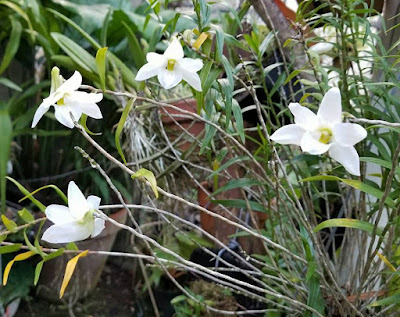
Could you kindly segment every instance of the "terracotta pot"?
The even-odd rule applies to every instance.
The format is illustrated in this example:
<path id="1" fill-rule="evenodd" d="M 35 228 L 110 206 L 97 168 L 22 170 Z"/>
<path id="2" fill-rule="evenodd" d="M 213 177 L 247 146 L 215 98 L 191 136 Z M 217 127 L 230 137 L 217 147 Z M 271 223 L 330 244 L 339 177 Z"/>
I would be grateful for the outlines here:
<path id="1" fill-rule="evenodd" d="M 219 197 L 211 197 L 213 190 L 213 186 L 206 181 L 201 183 L 201 184 L 205 190 L 199 187 L 198 194 L 198 201 L 199 205 L 225 217 L 228 219 L 235 220 L 232 216 L 223 209 L 212 203 L 212 199 L 232 200 L 241 198 L 241 193 L 239 189 L 229 190 L 217 195 Z M 237 228 L 229 224 L 206 213 L 201 211 L 200 214 L 200 227 L 209 233 L 225 244 L 229 244 L 230 236 L 236 233 Z M 241 246 L 248 254 L 255 253 L 263 254 L 266 251 L 262 249 L 262 243 L 255 237 L 246 236 L 244 237 L 238 237 L 237 240 Z M 251 211 L 253 219 L 255 220 L 258 228 L 264 228 L 265 222 L 268 218 L 268 214 L 264 212 Z M 228 208 L 231 213 L 239 217 L 239 208 Z"/>
<path id="2" fill-rule="evenodd" d="M 107 259 L 107 255 L 98 255 L 90 254 L 85 257 L 80 258 L 74 272 L 63 298 L 75 300 L 86 297 L 96 286 L 100 278 Z M 53 301 L 59 301 L 59 294 L 67 262 L 75 255 L 64 254 L 63 255 L 45 263 L 39 281 L 39 285 L 37 289 L 37 294 L 46 299 Z M 111 223 L 106 221 L 104 230 L 97 237 L 76 243 L 80 250 L 103 251 L 110 251 L 112 247 L 117 234 L 120 229 Z M 122 209 L 117 212 L 110 215 L 111 218 L 120 223 L 126 223 L 127 213 L 126 209 Z"/>
<path id="3" fill-rule="evenodd" d="M 201 121 L 197 121 L 193 118 L 180 117 L 183 113 L 177 110 L 170 108 L 166 107 L 161 109 L 161 119 L 171 141 L 174 141 L 179 135 L 186 134 L 181 141 L 178 146 L 181 151 L 186 151 L 192 146 L 193 142 L 193 138 L 187 135 L 186 131 L 195 137 L 199 135 L 204 131 L 205 127 L 205 123 Z M 193 113 L 197 113 L 197 102 L 193 98 L 188 100 L 182 100 L 175 103 L 173 105 L 183 110 L 189 111 Z M 174 120 L 180 124 L 181 126 L 177 125 Z"/>

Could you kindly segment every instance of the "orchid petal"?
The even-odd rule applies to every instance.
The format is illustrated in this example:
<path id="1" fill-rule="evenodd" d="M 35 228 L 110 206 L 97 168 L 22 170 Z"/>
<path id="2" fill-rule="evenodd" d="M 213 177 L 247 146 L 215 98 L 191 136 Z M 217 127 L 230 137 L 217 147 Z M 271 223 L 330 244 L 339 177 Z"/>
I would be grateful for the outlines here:
<path id="1" fill-rule="evenodd" d="M 149 52 L 151 53 L 147 53 L 146 58 L 147 62 L 151 64 L 156 65 L 154 64 L 160 65 L 164 64 L 166 61 L 166 59 L 164 55 L 153 52 Z"/>
<path id="2" fill-rule="evenodd" d="M 84 104 L 81 104 L 79 105 L 81 112 L 95 119 L 102 119 L 103 117 L 101 112 L 100 109 L 97 104 L 93 103 L 88 103 Z"/>
<path id="3" fill-rule="evenodd" d="M 329 154 L 331 158 L 343 165 L 347 172 L 356 176 L 360 176 L 360 162 L 358 154 L 356 150 L 353 146 L 342 146 L 338 144 L 333 144 L 329 150 Z"/>
<path id="4" fill-rule="evenodd" d="M 301 141 L 303 136 L 306 131 L 299 125 L 295 124 L 290 124 L 280 128 L 276 131 L 270 136 L 270 139 L 277 143 L 282 144 L 286 144 L 301 145 Z"/>
<path id="5" fill-rule="evenodd" d="M 103 94 L 101 93 L 89 93 L 81 91 L 74 91 L 65 95 L 64 100 L 67 105 L 70 102 L 79 102 L 83 104 L 88 103 L 96 103 L 100 102 L 103 98 Z"/>
<path id="6" fill-rule="evenodd" d="M 333 134 L 335 141 L 341 145 L 346 146 L 353 146 L 364 139 L 367 135 L 367 131 L 359 124 L 347 123 L 338 123 L 333 128 Z"/>
<path id="7" fill-rule="evenodd" d="M 201 59 L 183 58 L 183 59 L 179 61 L 179 66 L 183 69 L 184 69 L 188 72 L 198 72 L 203 66 L 203 62 Z"/>
<path id="8" fill-rule="evenodd" d="M 202 91 L 201 82 L 200 78 L 198 74 L 194 72 L 183 71 L 181 72 L 182 74 L 183 80 L 185 81 L 196 90 L 201 92 Z"/>
<path id="9" fill-rule="evenodd" d="M 87 203 L 90 209 L 98 210 L 100 205 L 101 199 L 102 198 L 92 195 L 90 195 L 87 199 Z"/>
<path id="10" fill-rule="evenodd" d="M 182 47 L 178 39 L 176 38 L 175 37 L 171 43 L 170 43 L 168 47 L 164 53 L 164 56 L 168 59 L 181 60 L 184 56 L 183 48 Z"/>
<path id="11" fill-rule="evenodd" d="M 105 220 L 100 218 L 95 218 L 94 221 L 94 226 L 93 231 L 91 235 L 92 238 L 98 236 L 102 231 L 105 227 Z"/>
<path id="12" fill-rule="evenodd" d="M 321 120 L 332 125 L 337 124 L 342 122 L 342 113 L 341 96 L 339 88 L 331 88 L 324 96 L 322 100 L 321 104 L 318 110 L 317 115 Z"/>
<path id="13" fill-rule="evenodd" d="M 158 75 L 158 79 L 162 87 L 166 89 L 169 89 L 174 87 L 180 83 L 182 79 L 182 73 L 175 70 L 174 71 L 170 71 L 166 69 L 161 69 Z"/>
<path id="14" fill-rule="evenodd" d="M 76 222 L 62 224 L 58 225 L 54 225 L 48 228 L 44 233 L 42 237 L 42 240 L 55 244 L 60 243 L 66 243 L 85 240 L 91 235 L 91 233 L 86 226 L 81 225 L 75 221 Z"/>
<path id="15" fill-rule="evenodd" d="M 72 181 L 70 181 L 68 187 L 68 205 L 71 212 L 74 217 L 78 219 L 82 218 L 85 214 L 86 212 L 90 210 L 90 208 L 85 197 L 77 185 Z"/>
<path id="16" fill-rule="evenodd" d="M 70 113 L 70 111 L 77 122 L 80 118 L 82 113 L 78 107 L 70 107 L 65 105 L 63 106 L 55 106 L 55 116 L 58 121 L 65 126 L 69 128 L 74 128 L 74 123 L 71 117 Z"/>
<path id="17" fill-rule="evenodd" d="M 332 144 L 326 144 L 322 143 L 315 139 L 311 133 L 309 132 L 305 132 L 301 141 L 301 145 L 302 151 L 307 152 L 313 155 L 319 155 L 324 153 L 328 151 Z"/>
<path id="18" fill-rule="evenodd" d="M 140 68 L 135 78 L 136 81 L 141 81 L 146 80 L 157 75 L 158 75 L 159 72 L 161 67 L 159 66 L 161 65 L 157 64 L 148 63 L 146 64 Z"/>
<path id="19" fill-rule="evenodd" d="M 302 106 L 298 103 L 290 103 L 289 108 L 289 109 L 294 116 L 294 120 L 296 124 L 300 126 L 304 129 L 309 131 L 314 129 L 319 125 L 319 121 L 316 115 L 309 109 L 303 106 Z"/>
<path id="20" fill-rule="evenodd" d="M 43 103 L 38 107 L 38 108 L 35 113 L 34 116 L 31 127 L 34 128 L 42 117 L 48 111 L 50 106 Z"/>
<path id="21" fill-rule="evenodd" d="M 327 42 L 320 42 L 322 43 L 318 43 L 309 48 L 308 51 L 310 51 L 320 55 L 325 54 L 331 51 L 334 47 L 335 46 L 331 43 Z"/>
<path id="22" fill-rule="evenodd" d="M 82 75 L 77 71 L 75 71 L 73 75 L 60 86 L 60 87 L 55 91 L 63 94 L 66 93 L 71 92 L 77 90 L 80 86 L 82 82 Z"/>
<path id="23" fill-rule="evenodd" d="M 45 212 L 47 219 L 56 224 L 61 224 L 70 223 L 76 220 L 72 215 L 70 210 L 68 207 L 61 205 L 53 204 L 48 206 L 45 210 Z"/>

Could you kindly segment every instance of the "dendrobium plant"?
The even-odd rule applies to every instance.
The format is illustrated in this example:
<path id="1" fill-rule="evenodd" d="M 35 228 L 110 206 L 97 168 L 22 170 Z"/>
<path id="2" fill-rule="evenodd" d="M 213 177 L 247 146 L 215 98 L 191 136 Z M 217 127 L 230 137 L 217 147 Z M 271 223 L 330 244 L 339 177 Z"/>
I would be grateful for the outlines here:
<path id="1" fill-rule="evenodd" d="M 99 235 L 105 226 L 105 220 L 94 216 L 95 211 L 98 210 L 101 199 L 96 196 L 90 196 L 86 199 L 83 194 L 75 183 L 71 181 L 68 187 L 68 207 L 54 204 L 48 206 L 45 211 L 47 218 L 55 224 L 51 226 L 43 233 L 42 240 L 52 243 L 66 243 L 84 240 L 85 239 Z"/>
<path id="2" fill-rule="evenodd" d="M 201 59 L 184 58 L 184 51 L 178 39 L 174 38 L 166 50 L 162 55 L 157 53 L 151 52 L 146 55 L 148 63 L 140 68 L 136 76 L 135 80 L 142 81 L 157 75 L 159 82 L 163 88 L 168 89 L 172 88 L 179 84 L 183 80 L 185 81 L 197 91 L 202 91 L 200 78 L 197 72 L 202 68 L 203 64 Z"/>
<path id="3" fill-rule="evenodd" d="M 290 124 L 282 127 L 270 136 L 272 140 L 280 144 L 291 144 L 301 146 L 302 151 L 307 152 L 313 155 L 319 155 L 328 152 L 331 158 L 342 164 L 345 169 L 351 174 L 358 176 L 360 175 L 360 162 L 359 157 L 354 145 L 363 140 L 367 136 L 367 132 L 361 125 L 350 123 L 342 123 L 342 115 L 341 96 L 338 88 L 332 88 L 326 93 L 316 114 L 307 108 L 302 106 L 298 103 L 290 103 L 289 108 L 294 117 L 295 124 Z"/>
<path id="4" fill-rule="evenodd" d="M 100 93 L 88 93 L 81 91 L 77 91 L 82 82 L 82 75 L 77 71 L 65 82 L 64 79 L 59 73 L 59 69 L 55 66 L 52 70 L 52 76 L 50 95 L 46 98 L 43 101 L 35 113 L 32 124 L 32 128 L 34 128 L 45 113 L 49 110 L 50 106 L 54 106 L 55 110 L 55 116 L 58 121 L 65 126 L 72 129 L 75 126 L 70 114 L 71 113 L 76 121 L 78 121 L 83 113 L 95 119 L 101 119 L 102 115 L 97 103 L 101 101 L 104 96 Z"/>

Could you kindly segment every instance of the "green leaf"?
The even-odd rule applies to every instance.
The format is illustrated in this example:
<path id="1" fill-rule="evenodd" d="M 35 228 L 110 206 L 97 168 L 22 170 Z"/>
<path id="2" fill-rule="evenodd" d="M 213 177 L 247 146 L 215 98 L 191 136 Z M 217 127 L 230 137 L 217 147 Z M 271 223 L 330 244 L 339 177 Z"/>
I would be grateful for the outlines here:
<path id="1" fill-rule="evenodd" d="M 364 183 L 357 180 L 349 179 L 345 179 L 334 176 L 323 175 L 321 176 L 315 176 L 303 179 L 302 182 L 311 181 L 318 181 L 322 180 L 333 181 L 340 181 L 354 188 L 371 195 L 379 199 L 383 198 L 383 192 L 380 190 Z M 395 204 L 393 200 L 389 197 L 387 197 L 385 202 L 389 207 L 394 208 L 395 208 Z"/>
<path id="2" fill-rule="evenodd" d="M 236 130 L 238 133 L 243 143 L 245 142 L 245 138 L 244 127 L 243 118 L 241 108 L 239 104 L 236 99 L 232 99 L 232 111 L 235 119 L 236 125 Z"/>
<path id="3" fill-rule="evenodd" d="M 41 261 L 36 265 L 34 279 L 34 283 L 35 287 L 37 285 L 44 262 L 44 260 Z"/>
<path id="4" fill-rule="evenodd" d="M 259 48 L 259 54 L 261 58 L 267 50 L 272 44 L 274 40 L 275 36 L 273 31 L 270 31 L 265 38 L 261 44 Z"/>
<path id="5" fill-rule="evenodd" d="M 224 40 L 224 35 L 222 30 L 220 27 L 216 27 L 216 60 L 218 63 L 221 59 L 223 54 Z"/>
<path id="6" fill-rule="evenodd" d="M 79 250 L 79 249 L 76 244 L 75 242 L 71 242 L 67 244 L 66 247 L 67 250 Z"/>
<path id="7" fill-rule="evenodd" d="M 0 190 L 1 212 L 4 213 L 6 205 L 6 185 L 7 165 L 9 158 L 9 156 L 13 130 L 12 125 L 11 118 L 9 114 L 6 110 L 0 110 L 0 171 Z"/>
<path id="8" fill-rule="evenodd" d="M 10 177 L 6 177 L 6 179 L 10 181 L 16 185 L 21 192 L 22 193 L 29 196 L 30 192 L 18 182 L 12 178 Z M 32 196 L 28 197 L 40 210 L 44 212 L 46 208 L 46 206 L 45 206 Z"/>
<path id="9" fill-rule="evenodd" d="M 99 135 L 103 134 L 101 132 L 99 133 L 95 133 L 89 130 L 89 128 L 87 126 L 87 120 L 88 116 L 86 114 L 82 114 L 80 121 L 80 123 L 84 128 L 87 133 L 91 135 Z"/>
<path id="10" fill-rule="evenodd" d="M 101 84 L 101 88 L 104 90 L 102 91 L 106 90 L 106 80 L 105 82 L 106 74 L 105 76 L 106 70 L 106 55 L 108 47 L 104 47 L 100 49 L 99 49 L 96 54 L 96 58 L 95 61 L 97 70 L 100 80 Z"/>
<path id="11" fill-rule="evenodd" d="M 66 203 L 68 203 L 68 200 L 66 195 L 55 185 L 49 184 L 51 185 L 46 185 L 41 187 L 30 193 L 18 201 L 20 202 L 28 198 L 29 199 L 38 192 L 44 189 L 51 188 L 53 188 L 56 192 L 63 200 Z"/>
<path id="12" fill-rule="evenodd" d="M 221 187 L 212 194 L 214 196 L 222 192 L 230 190 L 235 188 L 239 188 L 250 187 L 254 185 L 260 185 L 263 183 L 261 182 L 256 180 L 244 178 L 240 178 L 242 179 L 234 179 L 225 184 L 223 187 Z"/>
<path id="13" fill-rule="evenodd" d="M 44 260 L 47 261 L 48 261 L 62 255 L 65 250 L 64 248 L 61 248 L 56 251 L 51 253 L 50 253 L 46 256 Z"/>
<path id="14" fill-rule="evenodd" d="M 16 91 L 21 92 L 22 92 L 22 88 L 20 87 L 10 80 L 6 78 L 2 77 L 0 79 L 0 84 L 5 86 Z"/>
<path id="15" fill-rule="evenodd" d="M 360 161 L 368 162 L 379 165 L 390 170 L 392 169 L 392 162 L 377 158 L 371 157 L 360 157 Z M 400 167 L 396 167 L 396 173 L 400 174 Z"/>
<path id="16" fill-rule="evenodd" d="M 159 197 L 158 192 L 156 179 L 153 173 L 150 171 L 146 169 L 142 168 L 133 174 L 131 176 L 132 179 L 141 178 L 145 178 L 149 183 L 157 199 Z"/>
<path id="17" fill-rule="evenodd" d="M 1 218 L 4 225 L 7 229 L 8 231 L 13 232 L 14 232 L 14 231 L 17 226 L 17 224 L 13 221 L 9 219 L 3 214 L 2 216 L 1 214 Z"/>
<path id="18" fill-rule="evenodd" d="M 51 36 L 64 52 L 78 65 L 83 69 L 88 72 L 97 73 L 95 58 L 79 45 L 72 40 L 68 37 L 62 34 L 55 32 L 51 32 Z"/>
<path id="19" fill-rule="evenodd" d="M 10 14 L 11 25 L 12 29 L 10 35 L 9 40 L 5 49 L 5 50 L 2 61 L 0 65 L 0 74 L 4 72 L 4 70 L 8 67 L 10 63 L 13 59 L 15 55 L 18 50 L 20 44 L 20 40 L 22 32 L 22 27 L 21 23 L 17 20 L 11 15 Z"/>
<path id="20" fill-rule="evenodd" d="M 34 218 L 32 214 L 25 208 L 22 208 L 24 209 L 18 211 L 18 215 L 27 223 L 33 222 L 34 220 Z"/>
<path id="21" fill-rule="evenodd" d="M 124 109 L 117 127 L 115 134 L 115 143 L 118 151 L 124 163 L 127 164 L 127 162 L 123 153 L 120 143 L 120 136 L 123 130 L 124 125 L 129 114 L 133 107 L 135 99 L 130 99 Z"/>
<path id="22" fill-rule="evenodd" d="M 21 243 L 16 243 L 18 244 L 14 244 L 0 247 L 0 254 L 12 253 L 17 251 L 21 249 L 22 245 Z"/>
<path id="23" fill-rule="evenodd" d="M 353 228 L 368 232 L 368 233 L 372 234 L 374 230 L 374 225 L 371 223 L 364 221 L 356 219 L 346 218 L 339 218 L 337 219 L 331 219 L 324 221 L 315 227 L 313 231 L 317 232 L 323 229 L 333 227 L 344 227 Z M 382 229 L 378 228 L 377 228 L 376 232 L 377 236 L 382 234 Z"/>
<path id="24" fill-rule="evenodd" d="M 244 200 L 234 199 L 236 200 L 231 199 L 233 200 L 212 200 L 210 201 L 214 204 L 220 204 L 227 207 L 240 208 L 248 209 L 247 208 L 247 202 Z M 255 201 L 248 201 L 249 204 L 252 211 L 268 212 L 266 211 L 268 211 L 266 207 L 259 203 Z"/>
<path id="25" fill-rule="evenodd" d="M 125 27 L 130 49 L 131 49 L 133 61 L 134 61 L 135 65 L 138 69 L 145 64 L 146 64 L 146 58 L 142 48 L 135 34 L 127 24 L 123 21 L 122 20 L 121 24 Z"/>
<path id="26" fill-rule="evenodd" d="M 387 306 L 387 305 L 398 304 L 400 303 L 400 294 L 397 294 L 390 296 L 372 303 L 368 306 L 370 307 Z"/>

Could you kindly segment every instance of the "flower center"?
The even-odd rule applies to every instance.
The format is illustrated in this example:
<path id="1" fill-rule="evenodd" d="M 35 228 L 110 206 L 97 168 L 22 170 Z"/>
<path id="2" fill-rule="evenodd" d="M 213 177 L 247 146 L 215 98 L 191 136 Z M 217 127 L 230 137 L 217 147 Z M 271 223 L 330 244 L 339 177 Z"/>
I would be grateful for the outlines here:
<path id="1" fill-rule="evenodd" d="M 82 216 L 83 217 L 77 220 L 79 221 L 77 221 L 80 225 L 84 225 L 88 223 L 92 220 L 93 220 L 94 209 L 93 211 L 92 209 L 88 211 Z"/>
<path id="2" fill-rule="evenodd" d="M 327 144 L 331 141 L 332 137 L 332 131 L 328 128 L 322 128 L 319 130 L 321 133 L 321 135 L 319 139 L 319 142 L 326 144 Z"/>
<path id="3" fill-rule="evenodd" d="M 62 98 L 61 99 L 57 101 L 57 105 L 61 106 L 65 106 L 65 104 L 64 97 Z"/>
<path id="4" fill-rule="evenodd" d="M 176 60 L 174 59 L 168 59 L 167 70 L 169 71 L 173 71 L 176 63 Z"/>

